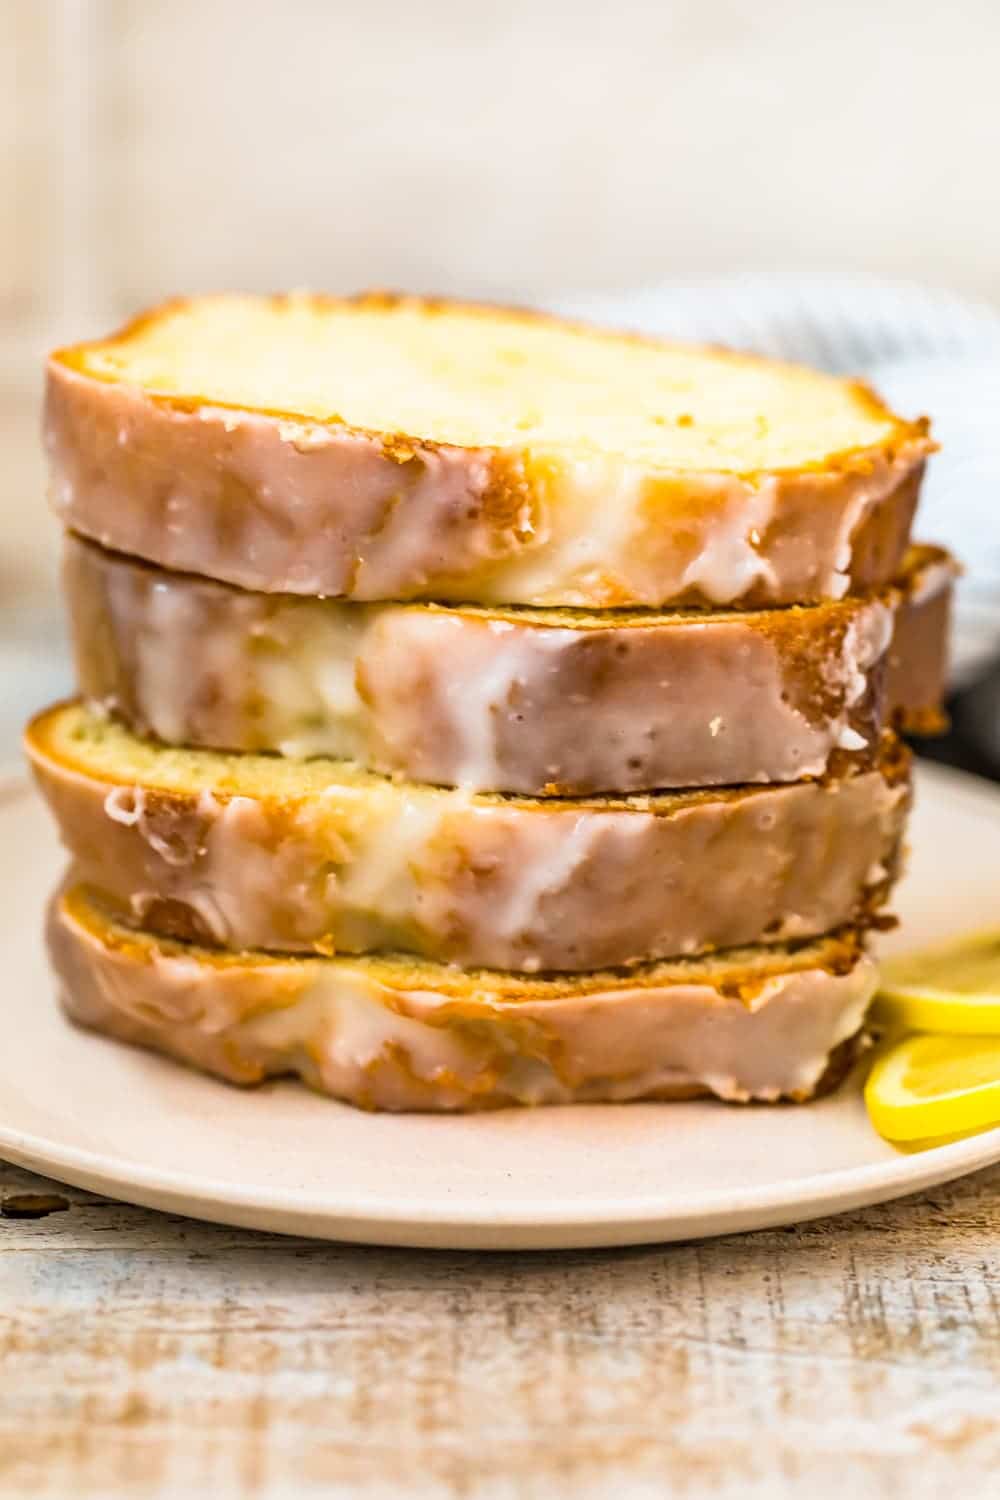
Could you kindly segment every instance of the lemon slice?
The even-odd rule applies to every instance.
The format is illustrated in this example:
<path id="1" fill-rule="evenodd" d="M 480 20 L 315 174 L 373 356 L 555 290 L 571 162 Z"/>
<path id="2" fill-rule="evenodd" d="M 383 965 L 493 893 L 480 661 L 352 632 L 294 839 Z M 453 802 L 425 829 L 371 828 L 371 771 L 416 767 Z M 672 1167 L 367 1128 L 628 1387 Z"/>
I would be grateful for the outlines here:
<path id="1" fill-rule="evenodd" d="M 873 1124 L 880 1134 L 894 1142 L 955 1134 L 1000 1123 L 1000 1038 L 953 1035 L 911 1036 L 889 1048 L 877 1058 L 866 1082 L 865 1101 Z"/>
<path id="2" fill-rule="evenodd" d="M 989 930 L 940 946 L 889 960 L 882 965 L 879 993 L 871 1017 L 877 1024 L 909 1030 L 1000 1036 L 1000 930 Z"/>

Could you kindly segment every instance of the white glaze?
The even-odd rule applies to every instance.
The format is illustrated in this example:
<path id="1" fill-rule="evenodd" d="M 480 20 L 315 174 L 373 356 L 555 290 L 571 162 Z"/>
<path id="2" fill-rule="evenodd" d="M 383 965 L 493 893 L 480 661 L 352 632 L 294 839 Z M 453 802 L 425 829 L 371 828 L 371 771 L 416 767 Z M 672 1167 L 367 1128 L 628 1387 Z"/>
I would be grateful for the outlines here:
<path id="1" fill-rule="evenodd" d="M 462 673 L 449 678 L 446 688 L 451 726 L 457 731 L 455 782 L 457 786 L 475 790 L 503 785 L 504 777 L 498 754 L 498 718 L 508 711 L 515 693 L 520 689 L 533 690 L 539 676 L 546 673 L 545 656 L 551 659 L 550 673 L 556 671 L 560 653 L 566 649 L 565 631 L 537 629 L 527 632 L 515 629 L 508 621 L 489 621 L 490 639 L 497 645 L 491 663 L 473 675 Z M 523 732 L 531 733 L 530 716 Z"/>
<path id="2" fill-rule="evenodd" d="M 482 598 L 499 602 L 549 601 L 554 588 L 562 594 L 564 604 L 585 604 L 589 599 L 605 597 L 609 582 L 619 577 L 635 536 L 645 528 L 641 512 L 649 471 L 609 455 L 572 459 L 534 454 L 538 469 L 539 517 L 525 551 L 492 570 L 493 577 L 484 580 Z"/>
<path id="3" fill-rule="evenodd" d="M 681 582 L 684 589 L 698 588 L 712 603 L 724 604 L 747 593 L 755 583 L 762 581 L 773 587 L 778 585 L 774 567 L 757 549 L 776 512 L 776 483 L 773 479 L 764 481 L 746 497 L 730 496 L 728 505 L 715 516 L 700 548 L 684 571 Z"/>

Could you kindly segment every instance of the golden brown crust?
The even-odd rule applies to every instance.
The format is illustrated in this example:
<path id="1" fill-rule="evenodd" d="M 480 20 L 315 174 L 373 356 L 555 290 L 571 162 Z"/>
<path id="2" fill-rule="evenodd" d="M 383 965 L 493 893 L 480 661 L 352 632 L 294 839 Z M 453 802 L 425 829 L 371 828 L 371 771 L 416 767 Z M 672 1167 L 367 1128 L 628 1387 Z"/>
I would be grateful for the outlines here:
<path id="1" fill-rule="evenodd" d="M 596 340 L 614 343 L 627 342 L 655 349 L 670 341 L 635 330 L 607 328 L 526 306 L 417 295 L 390 289 L 372 288 L 345 297 L 318 292 L 271 293 L 261 300 L 279 308 L 307 300 L 319 308 L 331 310 L 341 306 L 387 311 L 402 307 L 417 309 L 426 316 L 459 312 L 470 317 L 496 318 L 569 329 Z M 199 298 L 176 296 L 134 315 L 110 335 L 56 348 L 49 359 L 91 378 L 113 380 L 90 367 L 89 358 L 93 351 L 136 341 L 153 325 L 178 312 L 196 309 Z M 930 437 L 930 421 L 925 415 L 909 421 L 898 416 L 868 382 L 856 377 L 841 382 L 852 393 L 860 409 L 891 426 L 893 436 L 881 447 L 891 455 L 916 442 L 930 455 L 938 446 Z M 362 437 L 381 440 L 388 456 L 405 463 L 424 450 L 431 452 L 458 445 L 440 443 L 426 437 L 402 433 L 389 433 L 351 425 L 335 414 L 319 425 L 335 427 Z M 869 447 L 843 449 L 813 463 L 766 470 L 766 474 L 790 475 L 862 467 L 871 461 Z M 687 349 L 738 363 L 758 364 L 762 357 L 714 343 L 685 343 Z M 210 399 L 194 393 L 182 396 L 150 392 L 151 399 L 187 411 Z M 313 424 L 316 419 L 288 407 L 259 408 L 261 414 L 282 420 L 306 420 Z M 747 468 L 741 476 L 757 483 L 766 475 L 762 471 Z M 211 404 L 226 409 L 242 409 L 211 398 Z M 770 359 L 771 365 L 795 368 L 790 362 Z"/>
<path id="2" fill-rule="evenodd" d="M 387 989 L 400 994 L 431 990 L 447 999 L 450 1018 L 476 1019 L 482 1005 L 502 997 L 513 1002 L 525 999 L 553 999 L 702 980 L 727 998 L 739 999 L 749 1008 L 774 976 L 810 970 L 841 977 L 851 971 L 866 952 L 870 926 L 857 922 L 818 936 L 771 946 L 740 947 L 702 955 L 690 955 L 577 973 L 518 974 L 473 967 L 463 969 L 395 951 L 363 957 L 363 962 Z M 157 956 L 192 956 L 210 968 L 259 968 L 271 973 L 285 960 L 291 972 L 314 961 L 318 955 L 275 955 L 263 950 L 228 950 L 190 938 L 158 933 L 121 921 L 99 893 L 84 884 L 70 880 L 56 898 L 77 924 L 87 929 L 105 945 L 137 962 L 149 962 Z"/>

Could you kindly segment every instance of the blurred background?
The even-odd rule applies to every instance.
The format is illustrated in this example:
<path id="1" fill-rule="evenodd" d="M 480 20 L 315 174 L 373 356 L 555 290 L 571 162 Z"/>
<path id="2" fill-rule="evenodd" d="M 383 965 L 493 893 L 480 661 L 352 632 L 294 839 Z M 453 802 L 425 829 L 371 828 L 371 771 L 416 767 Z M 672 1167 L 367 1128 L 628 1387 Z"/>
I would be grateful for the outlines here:
<path id="1" fill-rule="evenodd" d="M 106 330 L 144 304 L 187 290 L 313 286 L 337 291 L 379 285 L 562 305 L 624 323 L 724 336 L 739 344 L 784 348 L 833 367 L 876 369 L 902 406 L 927 406 L 957 431 L 973 392 L 980 414 L 957 467 L 929 500 L 947 528 L 960 484 L 972 552 L 996 559 L 967 583 L 965 687 L 982 676 L 1000 599 L 1000 544 L 990 479 L 997 475 L 1000 323 L 1000 111 L 996 106 L 1000 8 L 996 1 L 820 0 L 558 0 L 287 1 L 275 6 L 236 0 L 0 0 L 0 439 L 5 457 L 0 510 L 0 673 L 44 696 L 38 679 L 63 674 L 52 589 L 58 536 L 44 506 L 37 408 L 42 354 L 49 345 Z"/>

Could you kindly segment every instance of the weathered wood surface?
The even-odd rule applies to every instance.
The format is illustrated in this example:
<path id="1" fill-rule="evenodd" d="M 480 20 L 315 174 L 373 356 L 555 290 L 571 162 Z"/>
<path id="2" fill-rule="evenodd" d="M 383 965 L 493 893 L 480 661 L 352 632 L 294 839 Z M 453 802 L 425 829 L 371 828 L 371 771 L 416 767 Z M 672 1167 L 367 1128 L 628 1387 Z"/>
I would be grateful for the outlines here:
<path id="1" fill-rule="evenodd" d="M 574 1500 L 645 1500 L 666 1495 L 932 1498 L 1000 1493 L 1000 1168 L 894 1205 L 794 1229 L 681 1246 L 563 1254 L 468 1255 L 339 1247 L 203 1225 L 130 1207 L 0 1167 L 0 1493 L 5 1497 L 283 1497 L 454 1497 L 466 1500 L 572 1496 Z M 62 1193 L 70 1208 L 38 1218 L 11 1218 L 23 1193 Z"/>

